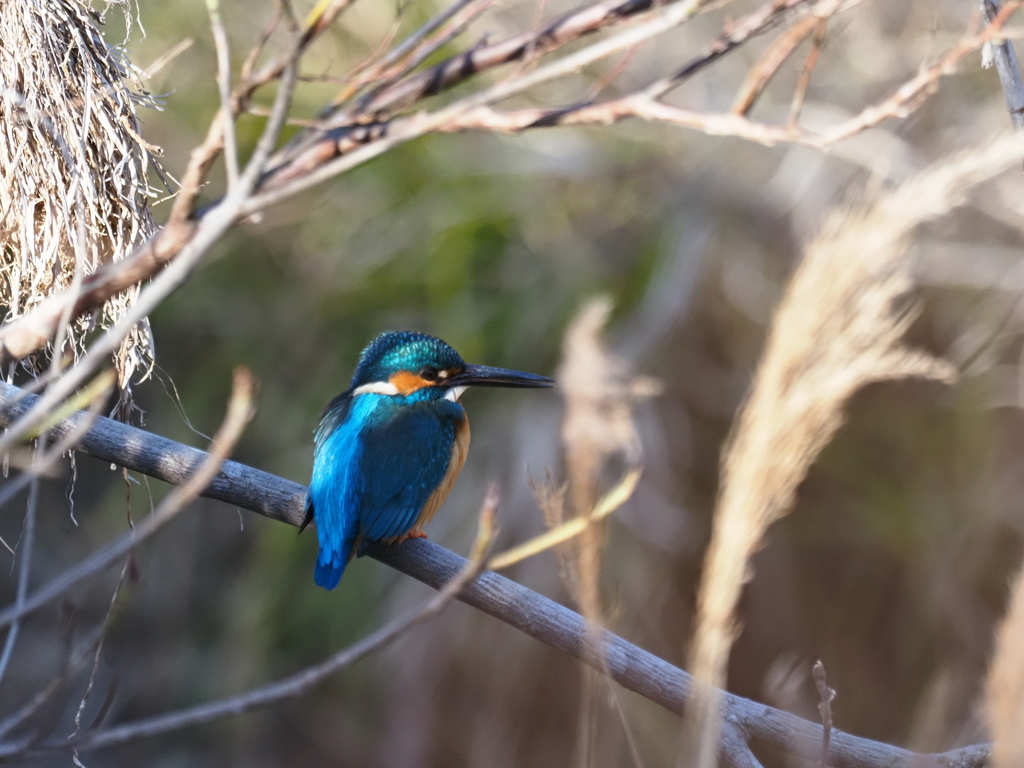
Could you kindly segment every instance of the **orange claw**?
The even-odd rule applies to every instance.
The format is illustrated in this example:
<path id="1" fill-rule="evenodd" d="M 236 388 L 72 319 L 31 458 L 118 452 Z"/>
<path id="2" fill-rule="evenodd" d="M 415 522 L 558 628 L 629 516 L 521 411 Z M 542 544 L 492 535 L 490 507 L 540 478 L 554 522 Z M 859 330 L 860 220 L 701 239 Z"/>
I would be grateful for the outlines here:
<path id="1" fill-rule="evenodd" d="M 410 539 L 428 539 L 427 533 L 420 529 L 413 529 L 406 533 L 396 539 L 396 543 L 400 543 Z"/>

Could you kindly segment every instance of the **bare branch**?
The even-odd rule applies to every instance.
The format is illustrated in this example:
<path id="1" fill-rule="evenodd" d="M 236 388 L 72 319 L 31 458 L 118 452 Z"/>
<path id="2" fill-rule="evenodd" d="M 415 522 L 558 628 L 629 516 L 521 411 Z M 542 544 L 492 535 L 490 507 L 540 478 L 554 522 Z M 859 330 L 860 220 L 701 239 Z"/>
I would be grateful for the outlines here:
<path id="1" fill-rule="evenodd" d="M 104 642 L 111 625 L 120 594 L 126 578 L 130 578 L 131 561 L 130 556 L 124 565 L 108 606 L 105 616 L 99 631 L 99 635 L 93 656 L 93 663 L 85 691 L 80 701 L 74 720 L 74 730 L 69 740 L 73 740 L 81 732 L 82 720 L 86 705 L 94 686 L 102 653 Z M 77 748 L 74 753 L 76 765 L 78 762 Z"/>
<path id="2" fill-rule="evenodd" d="M 1016 130 L 1024 130 L 1024 83 L 1021 78 L 1020 68 L 1012 45 L 1009 40 L 991 41 L 990 46 L 1012 123 Z M 1002 26 L 1007 18 L 1007 8 L 1000 8 L 999 0 L 982 0 L 982 12 L 988 24 Z"/>
<path id="3" fill-rule="evenodd" d="M 444 130 L 477 108 L 504 100 L 537 86 L 577 72 L 591 64 L 619 53 L 683 24 L 697 14 L 708 0 L 678 0 L 676 4 L 664 6 L 647 21 L 516 78 L 497 84 L 436 111 L 397 120 L 389 124 L 344 126 L 337 135 L 329 132 L 325 140 L 278 171 L 265 182 L 263 192 L 254 196 L 244 208 L 245 213 L 253 213 L 284 200 L 401 145 L 434 131 Z"/>
<path id="4" fill-rule="evenodd" d="M 827 25 L 827 19 L 820 19 L 812 35 L 811 49 L 808 53 L 800 73 L 798 80 L 791 102 L 790 116 L 788 123 L 789 127 L 794 127 L 798 124 L 812 73 L 817 64 L 824 42 Z"/>
<path id="5" fill-rule="evenodd" d="M 529 53 L 535 55 L 550 52 L 571 42 L 594 33 L 619 21 L 650 11 L 659 5 L 651 0 L 607 0 L 600 3 L 579 8 L 549 22 L 540 28 L 491 44 L 477 46 L 432 67 L 387 89 L 363 107 L 363 112 L 371 115 L 395 112 L 421 100 L 449 89 L 484 71 L 520 60 Z M 338 123 L 348 120 L 339 115 Z"/>
<path id="6" fill-rule="evenodd" d="M 457 599 L 596 669 L 603 670 L 620 685 L 679 715 L 694 684 L 689 674 L 609 632 L 601 631 L 599 647 L 587 641 L 588 625 L 579 614 L 493 572 L 485 572 L 466 585 Z M 81 451 L 174 484 L 184 481 L 207 456 L 201 451 L 102 417 L 78 444 Z M 723 760 L 744 760 L 736 739 L 745 743 L 754 740 L 811 761 L 819 759 L 823 727 L 776 708 L 723 692 L 725 715 L 723 727 Z M 300 484 L 227 460 L 202 494 L 292 525 L 299 526 L 304 518 L 305 488 Z M 981 768 L 987 764 L 989 746 L 979 745 L 941 754 L 923 755 L 833 730 L 830 763 L 835 768 L 889 768 L 900 765 L 933 768 Z M 374 545 L 368 555 L 435 588 L 441 588 L 465 568 L 468 561 L 428 540 L 411 540 L 399 546 Z M 9 424 L 33 405 L 34 396 L 25 396 L 17 405 L 0 410 L 0 428 Z M 77 414 L 57 424 L 50 434 L 55 439 L 71 431 L 84 415 Z M 0 403 L 9 403 L 21 394 L 19 389 L 0 381 Z M 753 758 L 729 765 L 756 766 Z M 6 745 L 0 745 L 0 758 L 6 751 Z"/>
<path id="7" fill-rule="evenodd" d="M 526 109 L 502 113 L 489 107 L 479 107 L 450 122 L 440 130 L 453 131 L 474 129 L 504 132 L 519 132 L 530 128 L 575 125 L 609 125 L 628 118 L 636 118 L 694 129 L 710 135 L 732 136 L 768 146 L 793 144 L 821 150 L 891 119 L 905 117 L 922 103 L 941 78 L 956 72 L 962 60 L 1001 33 L 995 24 L 963 40 L 935 63 L 925 68 L 883 100 L 866 108 L 856 115 L 823 131 L 814 132 L 790 125 L 778 126 L 754 121 L 733 113 L 705 113 L 672 106 L 651 97 L 662 91 L 668 81 L 661 81 L 642 91 L 599 104 L 586 104 L 550 109 Z M 1005 13 L 1020 7 L 1023 3 L 1014 1 L 1003 8 Z"/>
<path id="8" fill-rule="evenodd" d="M 207 5 L 217 57 L 217 80 L 221 101 L 221 120 L 223 127 L 225 162 L 227 172 L 228 190 L 232 189 L 237 182 L 239 173 L 234 111 L 231 96 L 230 67 L 230 55 L 227 35 L 222 18 L 219 0 L 207 0 Z"/>
<path id="9" fill-rule="evenodd" d="M 387 67 L 397 63 L 403 58 L 414 51 L 429 36 L 469 6 L 476 4 L 481 0 L 457 0 L 453 4 L 429 20 L 386 55 L 381 62 L 381 67 Z"/>
<path id="10" fill-rule="evenodd" d="M 843 4 L 841 0 L 824 0 L 814 8 L 813 12 L 788 28 L 762 56 L 750 71 L 734 102 L 732 113 L 740 115 L 747 115 L 763 91 L 782 65 L 805 39 L 819 30 L 828 18 L 838 12 Z"/>
<path id="11" fill-rule="evenodd" d="M 660 99 L 694 75 L 752 38 L 774 27 L 784 19 L 787 12 L 807 3 L 800 0 L 775 0 L 771 3 L 764 5 L 742 19 L 729 25 L 702 53 L 695 57 L 675 73 L 652 84 L 646 90 L 648 96 L 655 99 Z M 835 13 L 839 7 L 849 7 L 856 4 L 861 0 L 823 0 L 812 7 L 812 17 L 817 18 Z"/>

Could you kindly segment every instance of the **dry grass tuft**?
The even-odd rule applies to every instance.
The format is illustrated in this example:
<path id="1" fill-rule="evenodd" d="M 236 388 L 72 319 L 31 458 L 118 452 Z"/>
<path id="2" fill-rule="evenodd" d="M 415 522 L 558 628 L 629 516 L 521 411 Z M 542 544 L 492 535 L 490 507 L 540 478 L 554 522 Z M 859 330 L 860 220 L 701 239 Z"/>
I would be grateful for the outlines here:
<path id="1" fill-rule="evenodd" d="M 535 491 L 550 528 L 563 523 L 566 495 L 573 517 L 589 517 L 597 504 L 602 473 L 611 460 L 620 458 L 630 467 L 637 466 L 641 457 L 640 443 L 632 417 L 636 401 L 657 392 L 657 385 L 646 377 L 634 377 L 627 363 L 611 354 L 604 345 L 602 334 L 611 310 L 610 301 L 602 298 L 588 302 L 567 330 L 563 348 L 563 361 L 557 373 L 559 387 L 565 401 L 565 415 L 562 426 L 568 484 L 567 492 L 537 487 Z M 602 525 L 593 525 L 575 541 L 572 560 L 563 570 L 569 573 L 568 583 L 586 618 L 600 623 L 601 615 L 598 579 L 604 534 Z"/>
<path id="2" fill-rule="evenodd" d="M 970 153 L 943 160 L 897 189 L 831 214 L 797 269 L 776 314 L 750 395 L 742 408 L 723 457 L 722 481 L 698 602 L 697 628 L 689 655 L 690 668 L 703 686 L 703 695 L 695 697 L 684 733 L 684 764 L 707 767 L 715 764 L 720 725 L 718 700 L 710 688 L 723 688 L 728 651 L 739 629 L 733 614 L 749 572 L 749 562 L 769 525 L 790 511 L 796 490 L 812 462 L 843 421 L 843 407 L 854 391 L 872 382 L 913 376 L 952 382 L 956 372 L 949 363 L 903 346 L 901 339 L 913 317 L 913 307 L 905 302 L 912 285 L 912 263 L 906 254 L 911 233 L 919 223 L 940 216 L 962 202 L 966 190 L 1017 163 L 1024 154 L 1024 142 L 1012 136 Z"/>
<path id="3" fill-rule="evenodd" d="M 0 264 L 0 302 L 5 306 L 7 321 L 23 315 L 51 293 L 66 288 L 104 263 L 123 258 L 155 230 L 147 203 L 150 190 L 148 176 L 154 149 L 140 137 L 134 106 L 142 98 L 132 93 L 133 72 L 122 50 L 108 45 L 97 28 L 95 12 L 82 0 L 25 0 L 0 4 L 0 122 L 8 151 L 0 154 L 0 235 L 4 243 Z M 137 327 L 124 343 L 115 359 L 123 392 L 136 374 L 144 379 L 153 363 L 149 327 Z M 137 293 L 134 289 L 107 303 L 98 317 L 82 319 L 69 329 L 68 341 L 61 353 L 76 356 L 83 350 L 84 337 L 94 323 L 107 328 L 120 318 Z M 41 363 L 37 360 L 26 363 L 32 369 Z"/>
<path id="4" fill-rule="evenodd" d="M 1024 731 L 1020 728 L 1024 720 L 1024 568 L 1022 568 L 1014 583 L 1007 613 L 997 632 L 995 653 L 987 678 L 985 690 L 985 712 L 993 744 L 991 757 L 993 768 L 1018 768 L 1024 764 Z"/>
<path id="5" fill-rule="evenodd" d="M 588 302 L 567 330 L 563 348 L 563 361 L 556 376 L 566 405 L 561 434 L 565 451 L 567 483 L 559 488 L 550 482 L 534 484 L 534 492 L 550 529 L 564 525 L 567 505 L 574 521 L 590 519 L 598 507 L 602 474 L 616 460 L 635 470 L 641 458 L 640 441 L 631 415 L 637 402 L 658 392 L 658 384 L 649 378 L 634 376 L 629 364 L 608 352 L 602 337 L 612 306 L 606 298 Z M 601 521 L 587 525 L 578 536 L 557 549 L 563 580 L 593 632 L 609 623 L 601 595 L 600 575 L 606 525 Z M 584 674 L 579 722 L 577 759 L 580 765 L 591 765 L 597 737 L 595 723 L 599 693 L 606 680 L 591 670 Z M 628 487 L 627 498 L 638 474 L 628 471 L 616 489 Z M 608 698 L 621 717 L 622 713 L 614 688 Z M 632 735 L 623 717 L 623 726 L 632 747 Z M 639 760 L 634 746 L 634 760 Z"/>
<path id="6" fill-rule="evenodd" d="M 610 459 L 620 457 L 631 467 L 640 461 L 640 442 L 631 416 L 638 401 L 658 393 L 659 383 L 647 377 L 634 376 L 629 364 L 611 354 L 604 345 L 602 334 L 611 311 L 611 303 L 603 297 L 587 303 L 567 331 L 563 348 L 564 358 L 556 376 L 566 404 L 562 435 L 570 484 L 572 509 L 575 515 L 589 514 L 596 504 L 601 471 Z"/>

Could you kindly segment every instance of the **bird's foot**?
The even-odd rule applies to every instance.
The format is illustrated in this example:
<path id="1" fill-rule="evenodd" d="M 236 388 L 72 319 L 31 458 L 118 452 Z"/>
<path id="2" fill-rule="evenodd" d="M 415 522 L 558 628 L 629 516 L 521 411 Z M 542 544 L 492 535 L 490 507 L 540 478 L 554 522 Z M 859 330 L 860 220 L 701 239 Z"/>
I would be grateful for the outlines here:
<path id="1" fill-rule="evenodd" d="M 413 529 L 396 539 L 396 543 L 400 543 L 410 539 L 428 539 L 427 533 L 420 529 Z"/>

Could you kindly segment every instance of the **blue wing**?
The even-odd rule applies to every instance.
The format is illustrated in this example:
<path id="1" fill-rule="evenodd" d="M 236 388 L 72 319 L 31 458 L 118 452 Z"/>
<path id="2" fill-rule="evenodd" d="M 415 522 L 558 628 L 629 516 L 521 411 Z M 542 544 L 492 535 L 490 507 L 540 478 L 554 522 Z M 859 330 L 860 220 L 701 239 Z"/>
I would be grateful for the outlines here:
<path id="1" fill-rule="evenodd" d="M 307 512 L 316 518 L 320 549 L 315 574 L 316 584 L 330 590 L 336 587 L 359 540 L 390 540 L 411 530 L 423 505 L 444 478 L 451 459 L 457 421 L 465 416 L 461 405 L 445 400 L 400 405 L 385 396 L 367 393 L 355 398 L 340 396 L 326 410 L 317 433 L 313 472 L 307 497 Z"/>
<path id="2" fill-rule="evenodd" d="M 358 516 L 354 501 L 359 497 L 361 490 L 357 464 L 359 451 L 358 430 L 360 418 L 363 403 L 359 403 L 354 410 L 351 395 L 342 395 L 332 401 L 322 416 L 316 435 L 313 471 L 306 502 L 307 518 L 315 517 L 320 548 L 315 573 L 315 583 L 327 589 L 333 589 L 338 583 L 350 557 L 358 535 Z"/>

